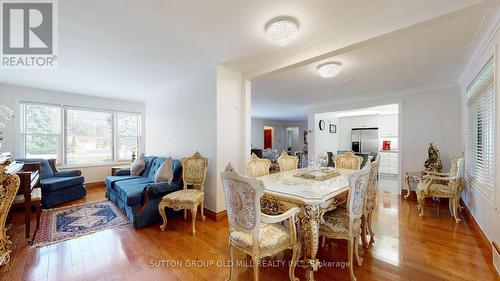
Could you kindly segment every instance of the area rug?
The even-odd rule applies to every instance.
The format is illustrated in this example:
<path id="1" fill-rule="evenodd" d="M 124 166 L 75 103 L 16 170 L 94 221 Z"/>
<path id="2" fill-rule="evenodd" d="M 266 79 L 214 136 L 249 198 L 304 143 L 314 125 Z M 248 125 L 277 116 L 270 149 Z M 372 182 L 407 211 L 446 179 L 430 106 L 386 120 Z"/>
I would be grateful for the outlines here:
<path id="1" fill-rule="evenodd" d="M 129 223 L 125 215 L 109 200 L 105 199 L 100 201 L 86 203 L 59 208 L 44 210 L 42 212 L 38 230 L 35 237 L 32 247 L 40 247 L 104 230 L 124 225 Z"/>

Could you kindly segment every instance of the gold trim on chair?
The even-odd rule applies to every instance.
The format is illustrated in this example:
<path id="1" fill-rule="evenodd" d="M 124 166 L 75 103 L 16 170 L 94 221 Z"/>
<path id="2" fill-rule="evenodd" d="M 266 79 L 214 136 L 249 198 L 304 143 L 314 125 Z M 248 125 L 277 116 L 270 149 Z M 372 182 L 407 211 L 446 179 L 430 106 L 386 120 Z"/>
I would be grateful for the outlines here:
<path id="1" fill-rule="evenodd" d="M 420 217 L 424 217 L 424 206 L 426 197 L 430 197 L 449 198 L 449 209 L 451 214 L 455 219 L 457 224 L 461 221 L 458 216 L 458 213 L 461 208 L 459 203 L 460 199 L 460 195 L 463 189 L 464 159 L 463 154 L 453 159 L 451 168 L 449 173 L 428 172 L 422 177 L 422 181 L 418 184 L 416 192 L 417 194 L 418 208 Z"/>
<path id="2" fill-rule="evenodd" d="M 281 172 L 298 169 L 299 158 L 296 156 L 292 156 L 288 155 L 284 150 L 282 153 L 277 159 L 280 171 Z"/>
<path id="3" fill-rule="evenodd" d="M 271 161 L 267 159 L 263 159 L 252 153 L 250 159 L 247 164 L 247 170 L 248 176 L 253 177 L 259 177 L 261 176 L 268 175 L 271 167 Z"/>
<path id="4" fill-rule="evenodd" d="M 11 251 L 10 248 L 12 244 L 6 232 L 6 226 L 5 226 L 8 213 L 13 202 L 20 185 L 20 180 L 18 175 L 9 173 L 5 170 L 13 160 L 11 157 L 2 157 L 0 160 L 0 266 L 10 263 L 10 255 Z"/>
<path id="5" fill-rule="evenodd" d="M 203 221 L 205 220 L 204 209 L 204 188 L 207 168 L 208 166 L 208 159 L 204 157 L 197 151 L 193 156 L 181 159 L 182 166 L 183 190 L 173 192 L 164 196 L 158 207 L 159 212 L 163 220 L 163 223 L 160 227 L 161 231 L 166 230 L 167 220 L 165 209 L 167 206 L 176 210 L 184 209 L 184 219 L 187 219 L 187 209 L 191 209 L 192 221 L 192 234 L 196 234 L 195 224 L 198 206 L 201 206 L 201 216 Z M 188 189 L 188 185 L 195 186 L 199 186 L 199 190 L 195 189 Z"/>
<path id="6" fill-rule="evenodd" d="M 229 249 L 231 261 L 230 276 L 225 280 L 230 280 L 235 276 L 234 272 L 234 268 L 236 264 L 234 256 L 234 249 L 252 257 L 254 276 L 255 281 L 259 281 L 259 262 L 261 258 L 275 255 L 287 249 L 292 249 L 293 253 L 289 271 L 289 277 L 291 281 L 299 281 L 295 276 L 295 269 L 301 250 L 301 244 L 297 239 L 296 223 L 295 218 L 300 211 L 299 207 L 294 207 L 279 215 L 267 215 L 261 212 L 261 200 L 263 196 L 264 188 L 262 181 L 247 177 L 243 177 L 236 172 L 230 163 L 221 175 L 229 225 Z M 288 230 L 283 224 L 284 221 L 288 221 Z"/>
<path id="7" fill-rule="evenodd" d="M 338 155 L 334 157 L 335 167 L 338 168 L 356 170 L 360 170 L 361 165 L 363 161 L 363 158 L 359 156 L 354 155 L 354 153 L 350 151 L 342 155 Z"/>

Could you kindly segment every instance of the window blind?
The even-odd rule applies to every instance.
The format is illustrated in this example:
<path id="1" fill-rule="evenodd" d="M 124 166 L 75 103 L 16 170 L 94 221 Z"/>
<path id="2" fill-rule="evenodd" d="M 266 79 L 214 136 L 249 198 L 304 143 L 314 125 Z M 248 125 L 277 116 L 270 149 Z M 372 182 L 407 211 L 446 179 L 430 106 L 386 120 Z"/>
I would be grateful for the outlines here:
<path id="1" fill-rule="evenodd" d="M 483 192 L 490 200 L 494 200 L 494 155 L 495 111 L 494 68 L 493 59 L 490 59 L 466 90 L 466 155 L 466 181 L 469 186 Z"/>

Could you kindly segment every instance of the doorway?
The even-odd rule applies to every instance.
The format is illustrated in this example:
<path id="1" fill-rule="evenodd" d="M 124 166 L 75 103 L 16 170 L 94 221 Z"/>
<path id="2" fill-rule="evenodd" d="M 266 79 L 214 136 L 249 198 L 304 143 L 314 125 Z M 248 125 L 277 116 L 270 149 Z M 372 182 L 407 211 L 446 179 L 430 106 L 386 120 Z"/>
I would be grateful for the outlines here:
<path id="1" fill-rule="evenodd" d="M 271 149 L 273 146 L 273 128 L 271 127 L 264 127 L 264 149 Z"/>

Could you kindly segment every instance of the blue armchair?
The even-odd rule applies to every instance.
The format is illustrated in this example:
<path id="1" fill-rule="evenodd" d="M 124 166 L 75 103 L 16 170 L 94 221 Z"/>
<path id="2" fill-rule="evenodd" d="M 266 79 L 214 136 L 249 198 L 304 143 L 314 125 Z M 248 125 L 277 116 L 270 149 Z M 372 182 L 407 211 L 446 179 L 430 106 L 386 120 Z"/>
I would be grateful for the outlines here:
<path id="1" fill-rule="evenodd" d="M 40 163 L 40 180 L 42 195 L 42 200 L 41 204 L 44 209 L 50 208 L 60 204 L 81 198 L 86 196 L 86 189 L 84 185 L 84 178 L 79 170 L 65 170 L 59 171 L 55 164 L 55 159 L 17 159 L 15 161 L 29 163 Z"/>

